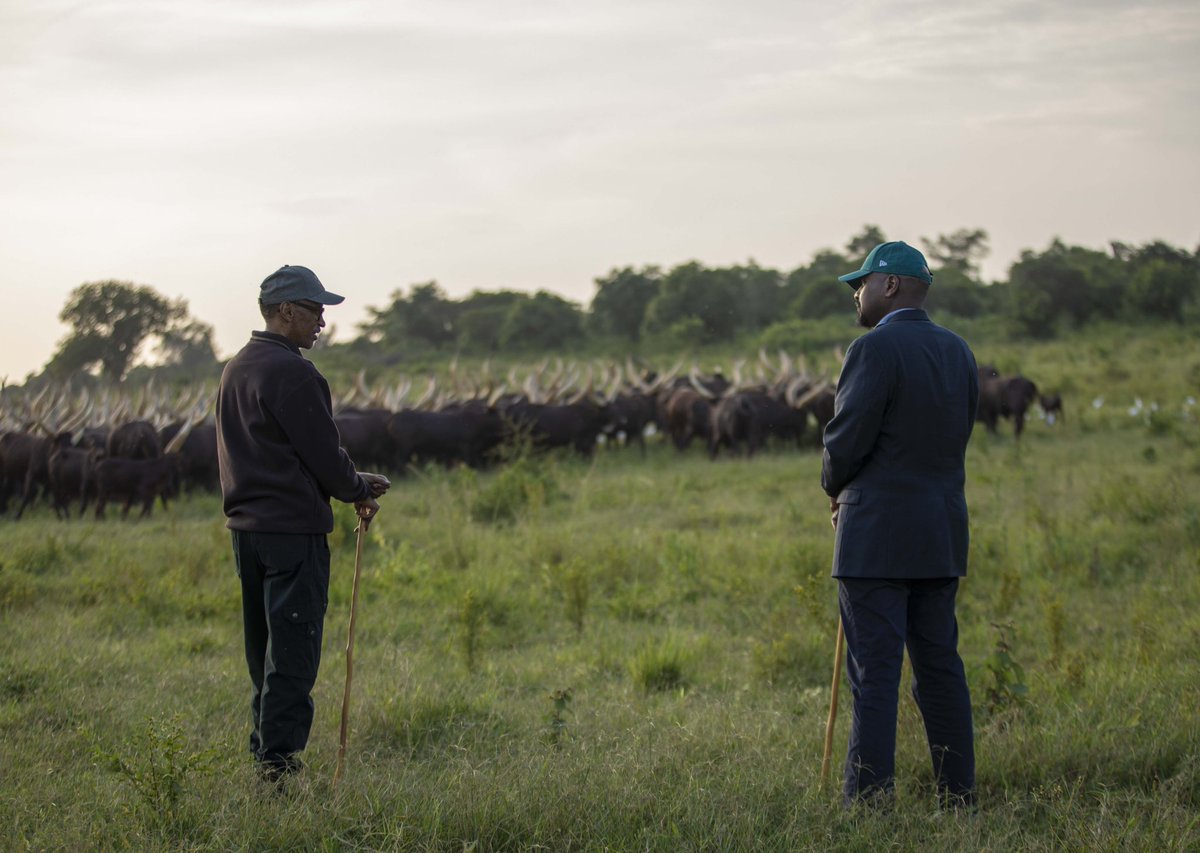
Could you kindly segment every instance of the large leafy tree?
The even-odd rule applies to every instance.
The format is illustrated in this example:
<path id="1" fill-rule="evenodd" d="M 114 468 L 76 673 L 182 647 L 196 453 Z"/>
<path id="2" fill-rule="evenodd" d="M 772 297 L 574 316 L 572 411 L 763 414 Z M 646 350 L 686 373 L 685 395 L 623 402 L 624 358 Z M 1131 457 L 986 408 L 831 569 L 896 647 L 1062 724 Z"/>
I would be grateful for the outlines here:
<path id="1" fill-rule="evenodd" d="M 457 344 L 466 350 L 485 353 L 498 352 L 501 348 L 501 333 L 506 319 L 513 306 L 530 298 L 527 294 L 511 291 L 474 291 L 459 303 L 459 310 L 456 326 L 458 333 Z"/>
<path id="2" fill-rule="evenodd" d="M 854 269 L 861 264 L 866 252 L 856 261 L 830 249 L 824 249 L 817 252 L 809 264 L 795 269 L 788 275 L 785 287 L 791 301 L 788 312 L 790 316 L 809 319 L 840 315 L 853 316 L 852 290 L 845 284 L 838 281 L 838 277 Z"/>
<path id="3" fill-rule="evenodd" d="M 726 271 L 707 269 L 697 261 L 691 261 L 673 268 L 664 278 L 660 292 L 648 306 L 645 324 L 648 331 L 660 332 L 673 328 L 680 322 L 692 318 L 699 321 L 703 339 L 708 342 L 732 339 L 740 322 L 737 283 Z"/>
<path id="4" fill-rule="evenodd" d="M 921 238 L 930 267 L 935 271 L 935 282 L 937 282 L 936 272 L 938 269 L 955 270 L 972 279 L 977 279 L 979 272 L 979 264 L 989 251 L 987 232 L 983 229 L 960 229 L 948 234 L 938 235 L 935 239 Z"/>
<path id="5" fill-rule="evenodd" d="M 500 332 L 500 341 L 503 346 L 515 349 L 564 349 L 578 343 L 583 336 L 583 314 L 577 305 L 547 291 L 539 291 L 531 298 L 513 303 L 503 321 Z"/>
<path id="6" fill-rule="evenodd" d="M 973 317 L 983 312 L 987 297 L 983 284 L 979 280 L 979 264 L 989 251 L 987 232 L 982 229 L 960 229 L 948 234 L 938 235 L 935 239 L 921 238 L 935 280 L 928 297 L 929 308 L 962 317 Z"/>
<path id="7" fill-rule="evenodd" d="M 931 311 L 938 311 L 960 317 L 974 317 L 983 313 L 986 302 L 986 294 L 985 287 L 957 266 L 948 266 L 934 271 L 934 283 L 929 290 L 927 306 Z"/>
<path id="8" fill-rule="evenodd" d="M 734 290 L 739 305 L 738 320 L 740 328 L 755 331 L 765 328 L 780 319 L 786 295 L 781 274 L 777 270 L 761 267 L 751 259 L 747 264 L 717 271 L 723 275 L 726 285 Z"/>
<path id="9" fill-rule="evenodd" d="M 162 333 L 159 350 L 162 360 L 165 365 L 188 369 L 207 367 L 215 363 L 217 359 L 213 343 L 214 330 L 212 326 L 199 320 L 183 318 Z"/>
<path id="10" fill-rule="evenodd" d="M 58 318 L 73 329 L 60 343 L 59 348 L 46 367 L 51 375 L 62 376 L 98 367 L 103 377 L 118 382 L 125 376 L 143 343 L 153 336 L 164 336 L 176 323 L 187 322 L 186 302 L 169 300 L 150 287 L 114 280 L 82 284 L 73 291 Z"/>
<path id="11" fill-rule="evenodd" d="M 1065 321 L 1078 325 L 1093 317 L 1113 317 L 1121 306 L 1120 291 L 1122 264 L 1115 256 L 1082 247 L 1068 246 L 1056 238 L 1043 253 L 1025 250 L 1018 261 L 1011 266 L 1009 279 L 1010 315 L 1019 330 L 1036 337 L 1051 335 L 1058 322 Z"/>
<path id="12" fill-rule="evenodd" d="M 360 326 L 370 340 L 394 347 L 417 341 L 436 348 L 452 343 L 456 337 L 455 321 L 458 313 L 458 304 L 448 298 L 435 281 L 413 285 L 407 297 L 401 288 L 392 292 L 390 305 L 381 309 L 369 308 L 370 319 Z"/>
<path id="13" fill-rule="evenodd" d="M 1189 315 L 1187 309 L 1200 302 L 1200 259 L 1185 251 L 1157 241 L 1136 249 L 1114 246 L 1114 250 L 1126 263 L 1126 278 L 1123 291 L 1125 305 L 1131 313 L 1157 319 L 1172 319 L 1183 322 Z"/>
<path id="14" fill-rule="evenodd" d="M 600 332 L 615 335 L 635 342 L 639 340 L 648 305 L 659 293 L 662 277 L 661 271 L 656 266 L 646 266 L 639 270 L 629 267 L 611 270 L 607 276 L 594 279 L 597 289 L 591 305 L 591 315 L 595 328 Z"/>
<path id="15" fill-rule="evenodd" d="M 862 230 L 850 239 L 846 245 L 846 257 L 860 264 L 874 247 L 881 243 L 886 242 L 887 239 L 879 225 L 863 225 Z"/>

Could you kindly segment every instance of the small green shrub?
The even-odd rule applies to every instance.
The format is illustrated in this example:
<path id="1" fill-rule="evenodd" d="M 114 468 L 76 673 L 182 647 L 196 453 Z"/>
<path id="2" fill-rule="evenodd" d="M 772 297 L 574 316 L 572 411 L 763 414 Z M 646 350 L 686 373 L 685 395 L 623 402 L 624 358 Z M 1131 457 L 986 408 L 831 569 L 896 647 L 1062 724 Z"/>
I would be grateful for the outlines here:
<path id="1" fill-rule="evenodd" d="M 8 660 L 0 661 L 0 701 L 8 701 L 21 702 L 31 697 L 41 689 L 46 680 L 43 673 L 17 666 Z"/>
<path id="2" fill-rule="evenodd" d="M 548 466 L 525 457 L 508 464 L 480 489 L 471 504 L 470 513 L 473 520 L 483 523 L 501 524 L 511 522 L 524 512 L 541 508 L 555 495 L 555 480 Z"/>
<path id="3" fill-rule="evenodd" d="M 754 642 L 750 650 L 755 673 L 765 683 L 774 685 L 783 684 L 808 687 L 820 686 L 830 679 L 832 671 L 832 643 L 826 648 L 817 647 L 805 637 L 793 632 L 785 632 L 773 636 L 768 639 Z"/>
<path id="4" fill-rule="evenodd" d="M 983 663 L 988 676 L 985 692 L 987 709 L 993 713 L 1023 705 L 1026 701 L 1028 693 L 1024 669 L 1014 656 L 1013 644 L 1015 631 L 1012 623 L 992 625 L 998 632 L 998 637 L 993 651 Z"/>
<path id="5" fill-rule="evenodd" d="M 369 728 L 366 739 L 382 750 L 398 750 L 410 758 L 419 758 L 453 748 L 475 738 L 495 735 L 498 721 L 481 701 L 455 693 L 448 695 L 431 695 L 419 692 L 415 695 L 389 699 L 384 709 L 384 718 L 375 721 Z"/>
<path id="6" fill-rule="evenodd" d="M 38 602 L 38 585 L 36 580 L 24 571 L 18 570 L 4 563 L 0 563 L 0 611 L 23 607 Z"/>
<path id="7" fill-rule="evenodd" d="M 6 568 L 11 567 L 32 575 L 41 575 L 56 569 L 61 570 L 68 559 L 78 557 L 80 548 L 65 544 L 58 535 L 49 535 L 31 542 L 24 542 L 13 545 L 3 563 Z"/>
<path id="8" fill-rule="evenodd" d="M 98 762 L 124 777 L 131 786 L 141 806 L 147 809 L 154 820 L 170 822 L 178 816 L 178 808 L 189 779 L 211 773 L 218 753 L 216 749 L 196 750 L 187 744 L 182 717 L 175 715 L 168 718 L 149 718 L 144 730 L 117 750 L 108 750 L 94 743 L 94 753 Z"/>
<path id="9" fill-rule="evenodd" d="M 1106 481 L 1089 496 L 1089 508 L 1094 514 L 1107 516 L 1115 520 L 1122 519 L 1135 522 L 1140 525 L 1149 524 L 1171 513 L 1179 498 L 1177 490 L 1173 485 L 1162 483 L 1143 483 L 1125 475 Z"/>
<path id="10" fill-rule="evenodd" d="M 485 623 L 485 608 L 472 589 L 468 589 L 463 597 L 461 608 L 459 614 L 463 655 L 468 672 L 475 672 L 482 630 Z"/>
<path id="11" fill-rule="evenodd" d="M 566 716 L 570 711 L 570 704 L 572 700 L 572 692 L 570 688 L 554 690 L 549 696 L 552 704 L 552 709 L 550 713 L 550 727 L 548 737 L 550 743 L 554 746 L 559 746 L 563 737 L 565 736 L 567 727 Z"/>
<path id="12" fill-rule="evenodd" d="M 573 563 L 565 568 L 560 574 L 562 590 L 568 619 L 574 627 L 577 635 L 582 634 L 586 614 L 591 591 L 589 575 L 586 569 L 577 563 Z"/>
<path id="13" fill-rule="evenodd" d="M 1064 603 L 1061 596 L 1056 596 L 1046 604 L 1046 612 L 1047 626 L 1050 637 L 1049 649 L 1051 658 L 1055 665 L 1060 665 L 1064 647 L 1064 634 L 1066 622 L 1066 613 Z"/>
<path id="14" fill-rule="evenodd" d="M 645 644 L 637 654 L 631 663 L 630 670 L 636 684 L 646 693 L 686 689 L 687 681 L 685 675 L 689 659 L 681 643 L 673 638 L 669 637 L 660 641 Z"/>

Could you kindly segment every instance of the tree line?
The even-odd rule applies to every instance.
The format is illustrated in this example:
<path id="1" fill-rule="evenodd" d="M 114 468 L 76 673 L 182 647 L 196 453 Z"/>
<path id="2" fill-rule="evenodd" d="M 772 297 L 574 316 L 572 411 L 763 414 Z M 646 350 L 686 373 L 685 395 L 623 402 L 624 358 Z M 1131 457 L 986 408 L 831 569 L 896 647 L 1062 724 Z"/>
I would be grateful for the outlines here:
<path id="1" fill-rule="evenodd" d="M 584 349 L 688 349 L 752 338 L 760 345 L 799 348 L 820 340 L 822 327 L 843 338 L 852 309 L 849 290 L 835 278 L 857 267 L 873 246 L 888 239 L 879 227 L 867 224 L 840 249 L 818 250 L 808 263 L 786 272 L 754 263 L 712 268 L 693 260 L 665 270 L 655 265 L 619 267 L 596 279 L 593 299 L 587 307 L 545 290 L 530 294 L 514 290 L 478 291 L 454 300 L 434 280 L 394 290 L 385 306 L 371 307 L 355 338 L 331 348 L 373 353 L 373 364 L 460 353 L 471 355 L 564 353 Z M 1113 241 L 1107 251 L 1068 245 L 1056 238 L 1042 251 L 1024 250 L 1003 281 L 984 282 L 979 267 L 988 252 L 988 233 L 982 229 L 962 229 L 920 241 L 935 277 L 927 305 L 941 323 L 989 317 L 1017 337 L 1046 338 L 1093 320 L 1195 322 L 1200 320 L 1200 254 L 1156 241 L 1141 246 Z M 109 281 L 85 284 L 73 291 L 59 318 L 72 327 L 43 372 L 51 379 L 87 372 L 118 381 L 139 371 L 181 378 L 212 374 L 216 361 L 210 326 L 190 316 L 185 301 L 168 301 L 150 287 Z M 153 343 L 153 365 L 133 366 Z"/>

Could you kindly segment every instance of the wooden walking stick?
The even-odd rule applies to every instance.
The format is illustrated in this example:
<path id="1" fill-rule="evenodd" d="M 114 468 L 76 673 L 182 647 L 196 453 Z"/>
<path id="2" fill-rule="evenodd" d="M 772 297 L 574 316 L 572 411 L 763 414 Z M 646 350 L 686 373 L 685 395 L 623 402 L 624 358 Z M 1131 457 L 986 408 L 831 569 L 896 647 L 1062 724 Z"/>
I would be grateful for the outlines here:
<path id="1" fill-rule="evenodd" d="M 827 784 L 831 761 L 833 737 L 838 705 L 838 697 L 841 678 L 841 671 L 844 643 L 844 627 L 839 615 L 838 627 L 835 645 L 835 654 L 833 672 L 830 709 L 826 728 L 823 757 L 821 771 L 821 782 L 822 788 Z"/>
<path id="2" fill-rule="evenodd" d="M 346 678 L 342 705 L 340 729 L 340 742 L 336 767 L 333 781 L 336 786 L 343 774 L 345 754 L 347 745 L 351 688 L 353 675 L 353 655 L 358 595 L 364 539 L 371 519 L 360 516 L 356 530 L 357 538 L 350 613 L 346 651 Z"/>

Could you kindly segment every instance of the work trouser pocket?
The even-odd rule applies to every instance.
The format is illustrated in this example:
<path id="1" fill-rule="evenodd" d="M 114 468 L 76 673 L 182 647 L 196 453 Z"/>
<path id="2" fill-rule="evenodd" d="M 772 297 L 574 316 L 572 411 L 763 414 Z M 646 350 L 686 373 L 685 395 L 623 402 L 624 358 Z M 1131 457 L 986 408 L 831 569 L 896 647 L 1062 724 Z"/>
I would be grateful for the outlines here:
<path id="1" fill-rule="evenodd" d="M 329 568 L 327 547 L 319 536 L 288 536 L 279 538 L 259 555 L 267 570 L 265 578 L 266 604 L 270 626 L 270 655 L 275 671 L 286 675 L 314 679 L 319 662 L 328 589 Z"/>
<path id="2" fill-rule="evenodd" d="M 272 618 L 270 652 L 275 671 L 281 674 L 314 682 L 318 671 L 323 635 L 323 614 L 315 616 L 298 610 L 289 610 Z"/>

